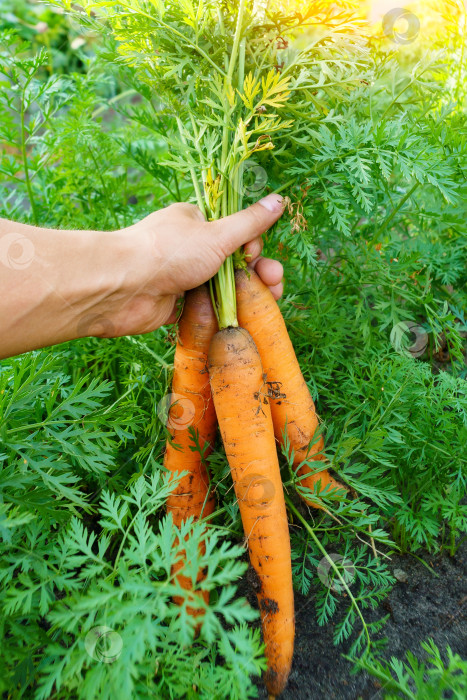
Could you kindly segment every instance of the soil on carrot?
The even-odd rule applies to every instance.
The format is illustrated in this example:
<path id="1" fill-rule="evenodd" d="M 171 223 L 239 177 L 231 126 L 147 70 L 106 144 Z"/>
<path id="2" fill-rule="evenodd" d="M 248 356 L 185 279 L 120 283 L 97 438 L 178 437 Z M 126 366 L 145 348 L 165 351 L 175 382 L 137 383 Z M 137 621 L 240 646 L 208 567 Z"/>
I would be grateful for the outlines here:
<path id="1" fill-rule="evenodd" d="M 465 541 L 453 558 L 444 553 L 436 556 L 418 552 L 418 556 L 431 566 L 437 575 L 433 574 L 423 563 L 410 555 L 391 557 L 390 568 L 399 580 L 384 603 L 374 612 L 366 611 L 366 620 L 378 619 L 389 613 L 390 617 L 383 630 L 383 635 L 389 639 L 382 656 L 388 660 L 392 655 L 402 660 L 409 649 L 419 657 L 424 655 L 419 643 L 431 636 L 442 652 L 448 644 L 453 651 L 465 658 L 467 654 L 466 618 L 467 614 L 467 541 Z M 332 638 L 334 626 L 318 627 L 316 620 L 313 592 L 307 598 L 295 593 L 296 619 L 296 639 L 293 666 L 287 687 L 280 698 L 286 700 L 383 700 L 384 692 L 377 680 L 364 673 L 350 675 L 352 665 L 341 656 L 349 648 L 343 645 L 335 648 Z M 258 679 L 259 699 L 264 700 L 268 695 Z M 254 605 L 255 593 L 247 593 L 246 586 L 242 591 Z"/>

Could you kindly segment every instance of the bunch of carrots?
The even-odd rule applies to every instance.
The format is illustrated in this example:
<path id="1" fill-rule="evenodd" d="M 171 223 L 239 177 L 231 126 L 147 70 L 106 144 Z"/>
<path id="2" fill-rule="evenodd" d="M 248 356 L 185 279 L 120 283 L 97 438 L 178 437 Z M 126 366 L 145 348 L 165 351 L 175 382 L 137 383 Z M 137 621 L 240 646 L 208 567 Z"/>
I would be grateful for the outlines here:
<path id="1" fill-rule="evenodd" d="M 188 292 L 179 325 L 174 365 L 173 390 L 177 400 L 170 409 L 175 412 L 184 399 L 195 405 L 192 426 L 197 435 L 198 450 L 193 450 L 193 439 L 188 430 L 172 430 L 166 447 L 165 466 L 171 472 L 188 472 L 178 482 L 168 501 L 167 507 L 178 527 L 188 517 L 209 519 L 215 508 L 204 457 L 212 450 L 218 424 L 229 464 L 243 525 L 261 617 L 268 667 L 264 680 L 271 698 L 284 690 L 291 667 L 294 642 L 294 604 L 288 523 L 277 452 L 277 443 L 283 444 L 285 435 L 293 452 L 293 462 L 304 485 L 312 490 L 318 481 L 324 487 L 343 488 L 325 469 L 313 473 L 307 462 L 322 459 L 323 438 L 313 442 L 318 423 L 313 401 L 301 371 L 280 310 L 270 290 L 252 270 L 238 269 L 235 273 L 237 318 L 226 325 L 218 308 L 216 313 L 208 286 L 204 285 Z M 191 590 L 191 580 L 179 574 L 178 579 L 183 588 Z M 176 575 L 185 563 L 180 559 L 172 573 Z M 208 594 L 200 585 L 200 594 L 208 604 Z M 202 584 L 203 575 L 200 571 L 197 584 Z M 199 615 L 202 610 L 192 609 L 192 614 Z"/>
<path id="2" fill-rule="evenodd" d="M 231 215 L 244 208 L 243 175 L 249 160 L 274 149 L 274 164 L 281 170 L 293 165 L 300 149 L 313 150 L 312 135 L 339 99 L 346 100 L 351 84 L 361 85 L 364 53 L 350 23 L 345 52 L 342 47 L 342 32 L 345 25 L 347 0 L 296 5 L 292 0 L 107 0 L 79 0 L 90 16 L 96 12 L 109 23 L 118 44 L 119 59 L 135 69 L 149 104 L 147 114 L 136 108 L 135 118 L 159 134 L 159 111 L 165 111 L 175 129 L 168 137 L 168 155 L 164 162 L 185 178 L 189 174 L 197 204 L 209 221 Z M 247 269 L 242 251 L 235 253 L 206 285 L 188 292 L 179 324 L 172 393 L 195 406 L 190 431 L 170 428 L 164 464 L 171 473 L 184 473 L 169 498 L 168 509 L 177 527 L 189 517 L 208 522 L 216 507 L 205 462 L 219 427 L 231 471 L 247 543 L 260 610 L 268 667 L 265 680 L 271 698 L 283 690 L 291 667 L 294 639 L 294 607 L 288 522 L 276 448 L 286 443 L 305 494 L 315 491 L 317 482 L 322 493 L 341 488 L 321 463 L 324 451 L 314 404 L 302 374 L 278 306 L 271 293 L 254 272 Z M 184 576 L 182 559 L 172 573 L 186 590 L 192 590 L 193 614 L 202 626 L 202 610 L 208 600 L 200 570 L 196 586 Z M 277 193 L 295 185 L 298 176 L 274 189 Z M 176 414 L 182 406 L 176 403 L 170 409 Z M 73 0 L 61 0 L 70 9 Z M 308 503 L 319 507 L 315 496 Z"/>

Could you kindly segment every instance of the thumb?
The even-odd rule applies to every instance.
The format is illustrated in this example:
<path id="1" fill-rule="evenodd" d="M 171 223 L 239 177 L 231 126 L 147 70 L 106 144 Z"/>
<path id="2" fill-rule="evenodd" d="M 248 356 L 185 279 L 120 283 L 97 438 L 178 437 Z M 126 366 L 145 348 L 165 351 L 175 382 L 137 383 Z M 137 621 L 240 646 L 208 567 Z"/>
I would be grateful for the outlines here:
<path id="1" fill-rule="evenodd" d="M 241 211 L 210 223 L 208 225 L 226 256 L 233 254 L 238 248 L 266 232 L 282 215 L 285 207 L 284 198 L 280 195 L 273 193 L 268 195 L 256 203 Z"/>

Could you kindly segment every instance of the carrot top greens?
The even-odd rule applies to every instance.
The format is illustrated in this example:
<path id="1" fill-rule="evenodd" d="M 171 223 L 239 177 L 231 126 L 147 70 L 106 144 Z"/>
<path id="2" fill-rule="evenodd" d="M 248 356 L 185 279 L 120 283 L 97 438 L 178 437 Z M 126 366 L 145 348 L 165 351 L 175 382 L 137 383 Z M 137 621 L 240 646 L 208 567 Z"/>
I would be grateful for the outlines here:
<path id="1" fill-rule="evenodd" d="M 392 551 L 409 553 L 404 568 L 410 579 L 410 560 L 435 579 L 434 557 L 442 553 L 454 573 L 466 534 L 467 370 L 465 359 L 467 324 L 467 199 L 466 195 L 467 13 L 463 0 L 424 0 L 412 6 L 421 23 L 420 35 L 409 45 L 351 19 L 343 6 L 363 3 L 291 2 L 247 4 L 231 91 L 223 91 L 237 25 L 239 3 L 174 2 L 74 3 L 70 13 L 52 12 L 46 4 L 11 0 L 0 5 L 0 216 L 61 229 L 113 230 L 128 226 L 176 200 L 198 202 L 208 217 L 229 212 L 229 192 L 241 185 L 236 206 L 244 206 L 269 190 L 287 193 L 292 198 L 291 226 L 284 216 L 267 238 L 265 253 L 279 256 L 287 271 L 285 318 L 303 374 L 316 402 L 333 471 L 359 495 L 337 501 L 323 496 L 327 511 L 303 511 L 297 496 L 305 487 L 295 475 L 291 445 L 284 441 L 281 472 L 293 521 L 291 532 L 294 587 L 312 602 L 300 611 L 303 628 L 313 629 L 311 664 L 299 667 L 299 682 L 314 682 L 315 640 L 326 644 L 335 684 L 351 672 L 341 652 L 354 658 L 369 650 L 376 657 L 405 656 L 390 644 L 384 652 L 386 597 L 394 584 Z M 166 518 L 165 503 L 170 490 L 161 465 L 166 433 L 155 407 L 169 394 L 174 349 L 166 327 L 148 335 L 107 340 L 90 338 L 0 361 L 0 605 L 2 612 L 1 691 L 23 697 L 104 700 L 120 697 L 217 697 L 232 700 L 257 697 L 255 679 L 265 668 L 256 612 L 239 594 L 238 582 L 246 571 L 239 512 L 223 451 L 213 450 L 208 463 L 219 502 L 209 534 L 202 523 L 175 530 Z M 204 569 L 211 598 L 199 639 L 193 644 L 193 619 L 171 604 L 172 596 L 188 597 L 169 573 L 185 549 L 189 577 Z M 227 188 L 220 186 L 225 94 L 229 96 L 228 156 L 240 123 L 258 105 L 247 131 L 273 113 L 292 125 L 252 135 L 249 147 L 270 145 L 246 157 L 239 137 Z M 391 685 L 391 668 L 365 655 L 361 664 L 391 690 L 413 687 L 409 676 Z M 259 105 L 269 77 L 290 80 L 280 89 L 287 98 L 277 106 Z M 460 662 L 437 668 L 443 687 L 461 688 Z M 456 625 L 446 625 L 434 642 L 456 646 Z M 205 538 L 206 554 L 200 553 L 196 540 Z"/>
<path id="2" fill-rule="evenodd" d="M 87 0 L 81 5 L 110 23 L 116 37 L 121 60 L 135 68 L 139 77 L 160 98 L 164 111 L 176 120 L 179 138 L 173 143 L 170 165 L 181 172 L 190 172 L 197 203 L 208 219 L 213 220 L 243 209 L 245 196 L 245 165 L 267 150 L 275 166 L 282 168 L 290 164 L 297 146 L 310 140 L 310 130 L 329 117 L 332 100 L 347 100 L 351 91 L 361 83 L 370 64 L 369 51 L 356 31 L 357 23 L 339 10 L 339 3 L 315 3 L 303 16 L 294 11 L 284 14 L 283 3 L 242 0 L 235 2 L 176 0 L 147 2 L 140 0 L 95 2 Z M 220 327 L 237 325 L 232 261 L 230 257 L 223 265 L 210 287 Z M 290 187 L 302 177 L 297 174 L 286 185 Z M 307 35 L 308 30 L 317 25 L 319 30 Z M 345 46 L 341 33 L 346 32 Z"/>

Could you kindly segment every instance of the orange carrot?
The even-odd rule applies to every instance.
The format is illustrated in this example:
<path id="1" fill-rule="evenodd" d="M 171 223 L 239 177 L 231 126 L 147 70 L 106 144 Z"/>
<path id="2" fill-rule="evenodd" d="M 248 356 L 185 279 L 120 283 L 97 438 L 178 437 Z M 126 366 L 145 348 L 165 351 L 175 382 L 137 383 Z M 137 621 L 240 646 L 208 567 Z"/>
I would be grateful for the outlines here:
<path id="1" fill-rule="evenodd" d="M 321 453 L 324 443 L 322 436 L 310 447 L 313 438 L 319 425 L 314 403 L 302 373 L 281 312 L 269 288 L 265 285 L 254 271 L 237 270 L 236 275 L 237 309 L 239 324 L 249 331 L 258 349 L 267 378 L 271 403 L 271 410 L 276 439 L 283 445 L 283 433 L 287 425 L 287 436 L 291 447 L 294 451 L 294 467 L 307 459 L 316 461 L 325 459 Z M 300 484 L 314 490 L 315 483 L 320 482 L 320 491 L 329 486 L 343 490 L 345 488 L 331 476 L 326 468 L 314 474 L 306 464 L 299 469 Z M 314 505 L 310 500 L 304 499 L 310 505 Z"/>
<path id="2" fill-rule="evenodd" d="M 259 603 L 268 667 L 265 677 L 265 684 L 271 696 L 277 696 L 284 688 L 291 668 L 294 639 L 294 605 L 291 566 L 291 552 L 287 517 L 269 403 L 267 397 L 260 357 L 250 334 L 242 328 L 228 328 L 218 332 L 213 338 L 209 352 L 209 370 L 214 403 L 227 458 L 230 466 L 255 580 L 255 590 Z"/>
<path id="3" fill-rule="evenodd" d="M 164 465 L 171 473 L 188 471 L 170 495 L 167 502 L 167 512 L 172 513 L 173 522 L 178 527 L 192 515 L 195 520 L 211 515 L 215 507 L 215 497 L 209 490 L 209 479 L 206 467 L 199 452 L 193 449 L 194 442 L 189 430 L 190 426 L 197 434 L 200 447 L 208 446 L 205 456 L 209 454 L 214 443 L 217 424 L 210 386 L 207 365 L 207 354 L 211 340 L 218 328 L 208 289 L 205 285 L 187 292 L 178 330 L 178 340 L 175 353 L 171 403 L 167 424 L 171 437 L 167 442 Z M 192 589 L 191 579 L 180 574 L 176 579 L 186 591 Z M 184 567 L 184 553 L 172 569 L 172 575 Z M 207 604 L 209 600 L 209 593 L 205 591 L 201 594 Z M 201 570 L 197 582 L 201 583 L 204 577 Z M 182 599 L 177 597 L 173 601 L 181 605 Z M 188 609 L 196 616 L 201 611 Z M 204 552 L 204 543 L 200 541 L 200 549 Z"/>

